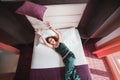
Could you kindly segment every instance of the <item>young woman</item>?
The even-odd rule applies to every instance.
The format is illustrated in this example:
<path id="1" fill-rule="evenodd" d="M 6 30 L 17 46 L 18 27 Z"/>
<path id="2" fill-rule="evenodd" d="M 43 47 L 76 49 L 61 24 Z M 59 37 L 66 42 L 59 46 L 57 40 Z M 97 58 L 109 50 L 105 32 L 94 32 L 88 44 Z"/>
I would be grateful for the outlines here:
<path id="1" fill-rule="evenodd" d="M 41 37 L 45 45 L 47 45 L 47 46 L 52 48 L 57 52 L 60 54 L 63 59 L 63 61 L 65 65 L 65 80 L 80 80 L 79 74 L 78 76 L 74 65 L 74 63 L 75 57 L 73 52 L 70 51 L 67 46 L 63 43 L 62 44 L 62 39 L 60 33 L 58 31 L 51 27 L 49 22 L 45 24 L 48 25 L 46 26 L 57 34 L 57 38 L 56 36 L 52 36 L 48 37 L 45 39 L 43 35 L 39 29 L 35 29 L 36 33 L 37 34 Z"/>

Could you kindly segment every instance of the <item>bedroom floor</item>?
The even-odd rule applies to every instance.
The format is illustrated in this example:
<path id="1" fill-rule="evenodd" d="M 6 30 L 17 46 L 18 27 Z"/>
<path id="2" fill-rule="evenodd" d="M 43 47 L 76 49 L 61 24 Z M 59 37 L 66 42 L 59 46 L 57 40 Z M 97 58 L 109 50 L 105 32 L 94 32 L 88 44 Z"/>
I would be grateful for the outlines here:
<path id="1" fill-rule="evenodd" d="M 93 52 L 95 50 L 94 43 L 93 42 L 95 41 L 89 41 L 88 43 L 83 45 L 86 58 L 88 62 L 89 67 L 91 72 L 92 80 L 114 80 L 109 68 L 109 67 L 105 59 L 103 58 L 97 58 L 97 56 L 92 54 L 92 50 Z"/>
<path id="2" fill-rule="evenodd" d="M 113 78 L 108 66 L 104 58 L 99 59 L 95 56 L 97 55 L 93 55 L 92 52 L 94 49 L 95 51 L 94 44 L 93 45 L 94 41 L 89 41 L 89 42 L 83 45 L 86 58 L 88 62 L 89 66 L 91 72 L 92 80 L 113 80 Z M 32 54 L 32 46 L 33 48 L 32 44 L 28 44 L 30 45 L 21 45 L 17 46 L 21 51 L 21 53 L 19 61 L 18 66 L 15 77 L 15 80 L 29 80 L 30 68 L 31 64 L 30 66 L 31 62 Z"/>

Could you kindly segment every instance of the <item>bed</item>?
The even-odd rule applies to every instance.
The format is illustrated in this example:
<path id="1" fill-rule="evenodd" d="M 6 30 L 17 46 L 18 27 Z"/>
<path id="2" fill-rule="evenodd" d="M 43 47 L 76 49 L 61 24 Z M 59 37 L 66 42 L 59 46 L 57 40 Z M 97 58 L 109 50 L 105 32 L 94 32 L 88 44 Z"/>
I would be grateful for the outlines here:
<path id="1" fill-rule="evenodd" d="M 30 79 L 33 80 L 64 80 L 64 65 L 62 61 L 62 59 L 58 53 L 57 53 L 52 49 L 44 45 L 41 39 L 36 35 L 35 38 L 33 54 L 32 58 L 31 71 Z M 74 52 L 76 58 L 75 63 L 75 65 L 77 69 L 78 73 L 80 76 L 82 80 L 91 80 L 90 74 L 86 59 L 84 53 L 81 41 L 78 30 L 74 28 L 71 28 L 67 29 L 57 30 L 61 33 L 63 40 L 63 42 L 67 45 L 70 50 Z M 45 37 L 52 35 L 50 34 L 55 35 L 52 31 L 48 30 L 42 30 L 43 33 Z"/>
<path id="2" fill-rule="evenodd" d="M 80 75 L 81 79 L 82 80 L 91 80 L 91 77 L 89 69 L 85 56 L 82 45 L 81 39 L 78 31 L 76 27 L 78 26 L 79 22 L 83 12 L 86 5 L 87 4 L 64 4 L 62 5 L 47 5 L 47 10 L 45 13 L 43 21 L 49 21 L 53 27 L 57 29 L 61 34 L 62 35 L 63 43 L 65 43 L 68 47 L 75 55 L 76 59 L 75 61 L 75 65 L 77 69 L 77 73 Z M 44 45 L 42 40 L 41 39 L 38 35 L 35 35 L 34 44 L 32 60 L 31 67 L 30 80 L 64 80 L 64 65 L 61 56 L 56 52 L 52 49 Z M 43 35 L 46 37 L 53 35 L 55 35 L 55 33 L 48 29 L 46 29 L 44 23 L 32 17 L 28 16 L 26 16 L 27 18 L 35 29 L 36 27 L 42 30 Z M 62 16 L 64 17 L 61 17 Z"/>

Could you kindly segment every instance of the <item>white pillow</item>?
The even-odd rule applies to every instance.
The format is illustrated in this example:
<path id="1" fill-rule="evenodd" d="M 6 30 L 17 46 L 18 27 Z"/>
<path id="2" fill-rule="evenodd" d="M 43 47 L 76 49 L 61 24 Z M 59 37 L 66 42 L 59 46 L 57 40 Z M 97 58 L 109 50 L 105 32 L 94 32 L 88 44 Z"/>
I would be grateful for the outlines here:
<path id="1" fill-rule="evenodd" d="M 48 20 L 53 28 L 54 27 L 56 29 L 68 28 L 73 27 L 77 27 L 79 22 L 80 21 L 76 22 L 64 22 L 64 21 L 66 21 L 68 21 L 64 19 L 68 19 L 66 17 L 62 17 L 59 19 L 60 18 L 56 19 L 56 17 L 53 17 L 51 18 L 48 18 L 47 22 Z M 30 22 L 33 27 L 33 28 L 46 29 L 47 29 L 46 25 L 44 23 L 47 21 L 43 21 L 43 22 L 39 20 L 36 18 L 29 16 L 26 15 L 27 18 Z M 76 21 L 75 20 L 74 18 L 78 18 L 76 15 L 75 17 L 73 16 L 74 17 L 69 19 Z M 62 23 L 58 21 L 63 21 Z M 54 21 L 52 21 L 52 19 L 53 18 Z M 55 22 L 56 20 L 57 22 Z"/>
<path id="2" fill-rule="evenodd" d="M 86 4 L 60 4 L 58 5 L 46 5 L 47 9 L 45 12 L 43 19 L 43 22 L 37 19 L 29 16 L 26 16 L 28 20 L 29 20 L 32 25 L 32 26 L 36 28 L 36 27 L 42 29 L 46 29 L 45 25 L 42 23 L 46 21 L 48 21 L 52 24 L 50 25 L 57 29 L 64 28 L 73 27 L 77 27 L 79 23 L 82 16 L 84 10 L 86 6 Z"/>

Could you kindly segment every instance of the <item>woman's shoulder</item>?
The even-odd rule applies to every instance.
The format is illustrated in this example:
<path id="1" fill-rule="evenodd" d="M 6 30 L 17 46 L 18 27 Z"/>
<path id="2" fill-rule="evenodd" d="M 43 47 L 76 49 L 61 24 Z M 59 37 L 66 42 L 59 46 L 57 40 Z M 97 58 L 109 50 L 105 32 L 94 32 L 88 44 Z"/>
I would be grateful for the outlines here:
<path id="1" fill-rule="evenodd" d="M 57 43 L 54 47 L 55 49 L 61 47 L 59 46 L 63 45 L 65 44 L 63 42 L 61 42 Z"/>
<path id="2" fill-rule="evenodd" d="M 55 46 L 54 44 L 54 49 L 58 48 L 60 44 L 59 41 Z"/>

